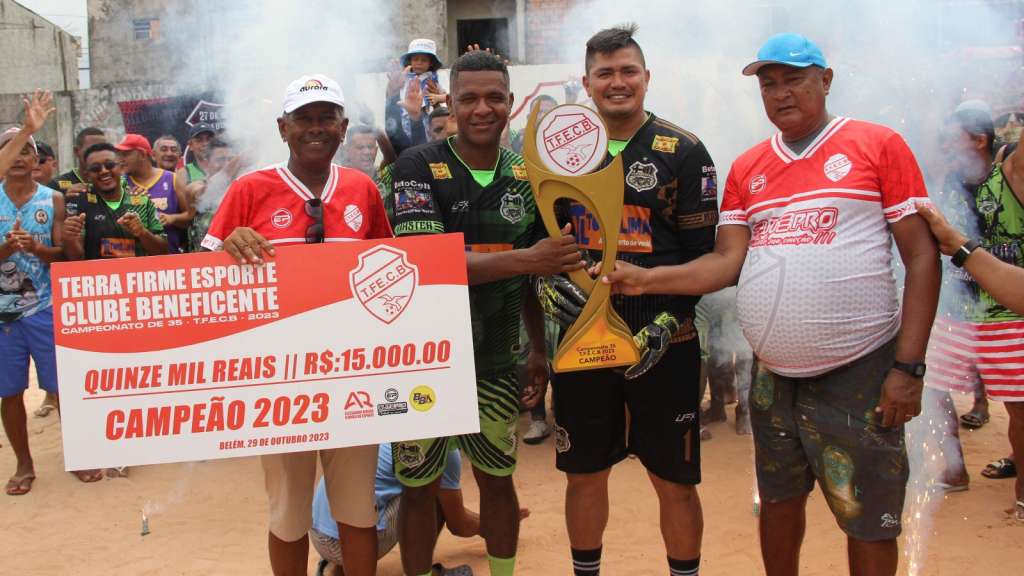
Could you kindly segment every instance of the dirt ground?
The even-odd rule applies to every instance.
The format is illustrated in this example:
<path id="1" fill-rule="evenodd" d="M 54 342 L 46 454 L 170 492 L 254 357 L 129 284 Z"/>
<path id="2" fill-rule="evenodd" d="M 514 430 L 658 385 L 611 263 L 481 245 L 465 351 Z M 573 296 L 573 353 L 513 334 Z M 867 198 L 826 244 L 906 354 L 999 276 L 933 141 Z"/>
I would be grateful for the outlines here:
<path id="1" fill-rule="evenodd" d="M 37 575 L 77 574 L 186 575 L 233 575 L 270 574 L 266 554 L 266 502 L 258 460 L 247 458 L 133 468 L 129 476 L 85 485 L 63 470 L 59 421 L 55 414 L 40 419 L 31 415 L 43 395 L 34 387 L 27 395 L 30 440 L 38 477 L 30 494 L 20 497 L 0 496 L 0 574 Z M 966 461 L 973 480 L 969 491 L 948 496 L 940 503 L 924 540 L 923 567 L 916 576 L 1016 573 L 1024 557 L 1024 525 L 1013 524 L 1003 511 L 1012 505 L 1012 481 L 991 481 L 977 474 L 984 464 L 1007 453 L 1007 414 L 1001 405 L 993 404 L 992 422 L 979 431 L 964 433 Z M 704 576 L 758 574 L 762 572 L 752 505 L 752 448 L 749 436 L 736 436 L 730 422 L 710 426 L 715 438 L 702 444 L 704 481 L 700 488 L 705 517 L 702 570 Z M 538 446 L 521 445 L 516 481 L 522 505 L 533 511 L 522 526 L 517 573 L 525 575 L 571 574 L 569 547 L 563 521 L 564 477 L 554 469 L 554 451 L 551 439 Z M 617 466 L 611 477 L 612 517 L 604 540 L 603 573 L 639 575 L 668 573 L 657 521 L 656 497 L 638 460 L 630 459 Z M 833 576 L 847 573 L 844 541 L 819 492 L 810 498 L 808 528 L 802 556 L 803 576 Z M 449 565 L 470 563 L 478 575 L 487 575 L 485 547 L 481 539 L 457 539 L 446 532 L 440 539 L 435 559 Z M 5 438 L 0 438 L 0 473 L 7 475 L 14 471 L 14 457 Z M 387 576 L 402 574 L 396 549 L 381 561 L 378 574 Z M 475 508 L 479 497 L 467 466 L 463 474 L 467 504 Z M 149 522 L 151 534 L 141 537 L 141 509 L 148 503 L 154 509 Z M 310 553 L 311 575 L 316 561 L 315 550 Z M 904 561 L 900 574 L 909 573 Z M 957 400 L 962 410 L 967 399 Z"/>

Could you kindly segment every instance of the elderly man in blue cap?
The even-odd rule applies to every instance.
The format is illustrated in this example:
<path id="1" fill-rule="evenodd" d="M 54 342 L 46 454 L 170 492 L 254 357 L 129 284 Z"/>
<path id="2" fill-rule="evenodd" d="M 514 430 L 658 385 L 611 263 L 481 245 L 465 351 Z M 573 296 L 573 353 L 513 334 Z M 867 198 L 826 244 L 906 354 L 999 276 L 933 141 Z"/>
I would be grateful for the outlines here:
<path id="1" fill-rule="evenodd" d="M 605 278 L 620 293 L 706 294 L 737 282 L 737 318 L 761 365 L 749 397 L 761 504 L 760 523 L 762 556 L 768 576 L 795 576 L 799 570 L 799 552 L 806 526 L 805 509 L 808 495 L 817 482 L 839 526 L 847 534 L 850 574 L 888 576 L 896 575 L 901 516 L 909 468 L 904 443 L 904 424 L 920 413 L 925 352 L 937 304 L 940 275 L 937 247 L 915 205 L 928 200 L 921 172 L 905 141 L 889 128 L 830 114 L 825 104 L 834 76 L 818 46 L 798 34 L 780 34 L 769 39 L 742 73 L 758 78 L 765 112 L 779 132 L 741 155 L 733 164 L 725 186 L 715 251 L 683 265 L 645 269 L 617 263 L 617 270 Z M 893 271 L 890 245 L 894 240 L 906 269 L 901 307 Z"/>

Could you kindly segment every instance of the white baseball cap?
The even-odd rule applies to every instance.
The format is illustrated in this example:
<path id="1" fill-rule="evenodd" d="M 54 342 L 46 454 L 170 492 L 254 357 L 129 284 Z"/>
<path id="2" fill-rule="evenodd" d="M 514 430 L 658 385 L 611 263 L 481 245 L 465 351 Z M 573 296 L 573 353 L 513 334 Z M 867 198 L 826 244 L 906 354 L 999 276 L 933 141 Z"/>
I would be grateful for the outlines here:
<path id="1" fill-rule="evenodd" d="M 14 138 L 22 129 L 18 127 L 11 127 L 0 134 L 0 147 L 1 147 Z M 30 135 L 28 139 L 28 142 L 36 152 L 38 155 L 38 150 L 34 138 Z"/>
<path id="2" fill-rule="evenodd" d="M 336 81 L 322 74 L 303 75 L 289 84 L 285 92 L 283 103 L 283 113 L 290 113 L 305 105 L 317 102 L 327 102 L 335 104 L 344 108 L 345 104 L 342 90 Z"/>

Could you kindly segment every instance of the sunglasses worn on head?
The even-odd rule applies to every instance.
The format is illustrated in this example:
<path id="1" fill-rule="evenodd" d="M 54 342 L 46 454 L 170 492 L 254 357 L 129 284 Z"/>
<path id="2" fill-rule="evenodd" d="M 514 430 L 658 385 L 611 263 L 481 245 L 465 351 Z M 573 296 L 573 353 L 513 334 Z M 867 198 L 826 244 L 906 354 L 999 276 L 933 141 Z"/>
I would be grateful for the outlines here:
<path id="1" fill-rule="evenodd" d="M 98 163 L 91 164 L 86 168 L 90 172 L 96 174 L 100 173 L 104 168 L 109 171 L 111 171 L 119 165 L 116 161 L 109 160 L 101 164 L 102 163 Z"/>
<path id="2" fill-rule="evenodd" d="M 305 240 L 307 244 L 320 243 L 324 243 L 323 206 L 322 201 L 318 198 L 314 198 L 306 201 L 305 206 L 305 211 L 307 215 L 314 219 L 314 224 L 308 227 L 305 233 Z"/>

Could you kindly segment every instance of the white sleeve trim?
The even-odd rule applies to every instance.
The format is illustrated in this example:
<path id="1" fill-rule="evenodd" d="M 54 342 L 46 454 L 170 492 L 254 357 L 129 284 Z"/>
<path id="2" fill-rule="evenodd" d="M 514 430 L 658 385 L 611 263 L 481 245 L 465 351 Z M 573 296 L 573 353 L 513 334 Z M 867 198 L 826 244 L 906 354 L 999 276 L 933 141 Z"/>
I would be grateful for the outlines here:
<path id="1" fill-rule="evenodd" d="M 209 234 L 207 234 L 201 243 L 201 247 L 205 248 L 211 251 L 218 251 L 222 249 L 223 245 L 223 241 Z"/>
<path id="2" fill-rule="evenodd" d="M 745 210 L 738 210 L 722 211 L 719 215 L 719 226 L 728 225 L 739 225 L 748 226 L 747 214 Z"/>
<path id="3" fill-rule="evenodd" d="M 896 205 L 884 209 L 884 217 L 890 224 L 897 222 L 910 215 L 917 213 L 916 203 L 931 204 L 931 200 L 926 196 L 921 197 L 912 197 Z"/>

